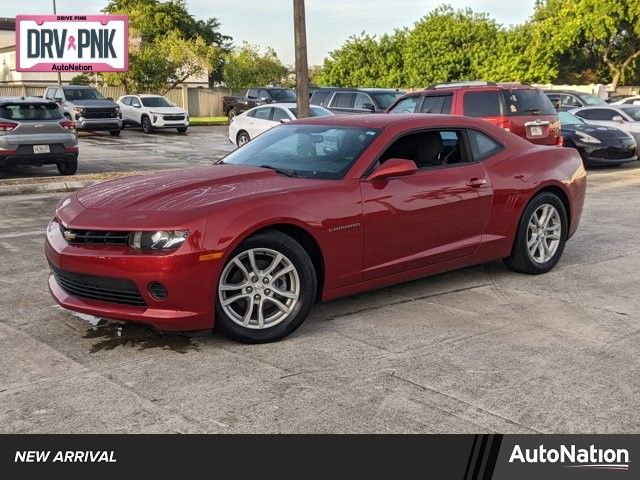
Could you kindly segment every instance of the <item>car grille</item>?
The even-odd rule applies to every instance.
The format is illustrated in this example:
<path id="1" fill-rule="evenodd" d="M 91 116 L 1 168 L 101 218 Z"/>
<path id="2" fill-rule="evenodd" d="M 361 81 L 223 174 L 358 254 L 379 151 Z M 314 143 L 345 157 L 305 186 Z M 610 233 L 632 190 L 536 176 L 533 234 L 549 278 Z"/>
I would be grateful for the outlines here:
<path id="1" fill-rule="evenodd" d="M 623 148 L 613 147 L 607 147 L 609 148 L 597 150 L 594 154 L 595 157 L 614 160 L 622 160 L 630 158 L 636 155 L 636 148 L 622 147 Z"/>
<path id="2" fill-rule="evenodd" d="M 78 230 L 66 229 L 60 224 L 61 232 L 67 243 L 74 244 L 128 244 L 129 232 L 117 231 L 106 231 Z"/>
<path id="3" fill-rule="evenodd" d="M 51 265 L 51 269 L 58 284 L 65 292 L 71 295 L 82 298 L 132 306 L 142 307 L 146 307 L 146 303 L 134 282 L 130 280 L 107 277 L 92 276 L 83 274 L 68 272 L 62 270 Z"/>
<path id="4" fill-rule="evenodd" d="M 109 108 L 85 108 L 84 113 L 84 117 L 88 119 L 99 118 L 117 118 L 117 112 L 115 108 L 107 107 Z"/>
<path id="5" fill-rule="evenodd" d="M 185 116 L 183 115 L 164 115 L 163 118 L 166 121 L 181 121 L 185 119 Z"/>

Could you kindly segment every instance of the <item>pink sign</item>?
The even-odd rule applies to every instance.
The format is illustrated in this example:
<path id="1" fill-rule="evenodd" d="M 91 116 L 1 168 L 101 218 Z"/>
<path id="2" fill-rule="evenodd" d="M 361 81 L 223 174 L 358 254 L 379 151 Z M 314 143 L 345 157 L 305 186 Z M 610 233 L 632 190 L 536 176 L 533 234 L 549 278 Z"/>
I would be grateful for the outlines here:
<path id="1" fill-rule="evenodd" d="M 128 16 L 124 15 L 18 15 L 16 19 L 16 70 L 22 72 L 119 72 L 128 71 Z"/>

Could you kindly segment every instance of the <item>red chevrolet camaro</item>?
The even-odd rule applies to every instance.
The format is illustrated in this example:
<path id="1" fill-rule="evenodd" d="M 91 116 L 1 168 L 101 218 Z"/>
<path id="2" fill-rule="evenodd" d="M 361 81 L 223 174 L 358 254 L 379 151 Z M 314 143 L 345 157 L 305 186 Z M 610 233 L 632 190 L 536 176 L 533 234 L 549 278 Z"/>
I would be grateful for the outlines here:
<path id="1" fill-rule="evenodd" d="M 276 340 L 288 335 L 303 323 L 315 302 L 334 299 L 449 270 L 500 259 L 515 271 L 531 274 L 546 273 L 558 263 L 567 241 L 578 228 L 586 190 L 586 175 L 579 154 L 572 148 L 538 146 L 481 120 L 457 116 L 402 114 L 338 116 L 299 120 L 268 131 L 211 166 L 108 181 L 82 190 L 61 201 L 48 228 L 45 249 L 52 270 L 48 283 L 54 299 L 65 308 L 102 317 L 149 324 L 164 330 L 190 331 L 216 328 L 235 340 L 256 343 Z"/>

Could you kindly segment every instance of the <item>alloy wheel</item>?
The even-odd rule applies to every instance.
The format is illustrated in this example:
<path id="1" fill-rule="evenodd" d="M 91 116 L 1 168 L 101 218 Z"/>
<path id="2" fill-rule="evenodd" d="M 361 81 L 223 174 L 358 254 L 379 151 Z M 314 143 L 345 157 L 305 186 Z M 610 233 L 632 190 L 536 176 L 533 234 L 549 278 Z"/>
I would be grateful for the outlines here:
<path id="1" fill-rule="evenodd" d="M 560 215 L 558 211 L 553 205 L 547 204 L 542 204 L 532 214 L 529 221 L 527 231 L 527 249 L 530 257 L 536 264 L 543 264 L 551 260 L 555 255 L 559 247 L 562 233 L 562 224 Z"/>
<path id="2" fill-rule="evenodd" d="M 241 252 L 229 261 L 222 273 L 218 289 L 218 296 L 221 307 L 229 318 L 235 323 L 243 327 L 253 329 L 267 329 L 279 324 L 290 316 L 298 303 L 300 295 L 300 279 L 296 268 L 289 258 L 277 251 L 265 248 L 254 248 Z"/>

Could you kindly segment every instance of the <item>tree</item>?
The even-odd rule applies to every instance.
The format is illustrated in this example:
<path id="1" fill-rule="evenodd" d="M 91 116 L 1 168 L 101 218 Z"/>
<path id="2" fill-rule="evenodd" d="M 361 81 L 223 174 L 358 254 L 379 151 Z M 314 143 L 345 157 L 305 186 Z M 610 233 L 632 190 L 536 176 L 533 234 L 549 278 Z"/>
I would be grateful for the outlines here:
<path id="1" fill-rule="evenodd" d="M 164 2 L 157 0 L 111 0 L 104 11 L 108 13 L 128 14 L 129 18 L 129 40 L 130 48 L 128 72 L 103 74 L 103 78 L 107 84 L 124 86 L 131 91 L 164 93 L 192 76 L 208 73 L 211 81 L 215 78 L 215 73 L 220 70 L 224 51 L 229 47 L 231 39 L 218 31 L 220 25 L 218 19 L 196 20 L 188 12 L 184 0 L 172 0 Z"/>
<path id="2" fill-rule="evenodd" d="M 285 80 L 288 70 L 282 63 L 273 49 L 268 47 L 263 54 L 258 47 L 245 42 L 226 56 L 226 61 L 223 70 L 223 79 L 227 86 L 233 90 L 254 86 L 265 85 L 281 85 Z"/>
<path id="3" fill-rule="evenodd" d="M 560 56 L 568 52 L 577 52 L 578 57 L 587 58 L 592 57 L 606 66 L 613 89 L 631 73 L 636 61 L 640 56 L 640 0 L 538 0 L 534 16 L 540 31 L 552 45 L 556 53 Z"/>
<path id="4" fill-rule="evenodd" d="M 406 36 L 406 30 L 398 30 L 392 35 L 383 35 L 379 40 L 374 36 L 367 35 L 363 32 L 359 35 L 351 36 L 343 46 L 330 53 L 330 57 L 325 60 L 322 70 L 318 75 L 316 81 L 319 84 L 347 87 L 398 87 L 406 85 L 404 73 L 403 48 Z"/>
<path id="5" fill-rule="evenodd" d="M 483 64 L 491 58 L 498 36 L 499 26 L 484 13 L 475 13 L 471 9 L 453 10 L 450 6 L 444 5 L 432 11 L 417 22 L 407 36 L 404 48 L 404 58 L 407 74 L 408 86 L 415 87 L 425 86 L 431 83 L 457 80 L 476 79 Z"/>

